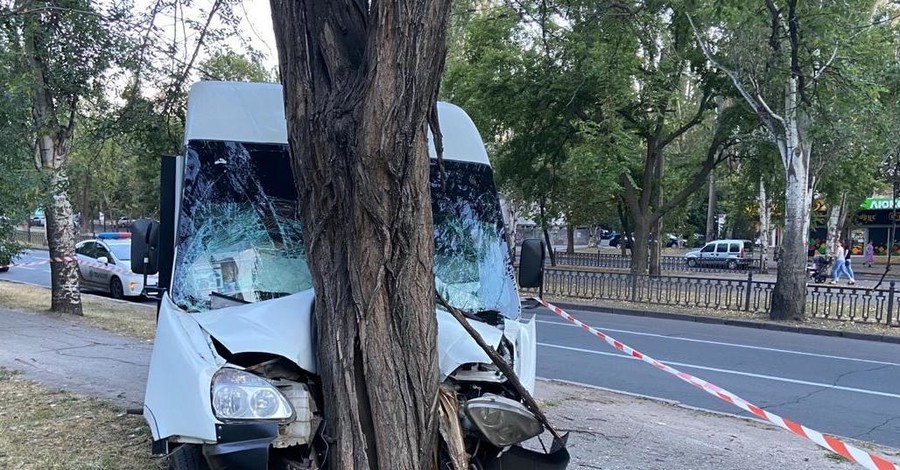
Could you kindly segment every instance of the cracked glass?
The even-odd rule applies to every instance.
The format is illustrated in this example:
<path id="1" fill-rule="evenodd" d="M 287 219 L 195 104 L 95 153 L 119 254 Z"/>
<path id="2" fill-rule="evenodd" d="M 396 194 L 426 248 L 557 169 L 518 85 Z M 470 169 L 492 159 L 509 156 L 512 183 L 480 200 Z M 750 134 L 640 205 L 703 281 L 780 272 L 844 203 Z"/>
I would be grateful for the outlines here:
<path id="1" fill-rule="evenodd" d="M 431 160 L 431 187 L 435 240 L 434 274 L 436 287 L 442 296 L 454 307 L 471 313 L 496 312 L 508 318 L 517 319 L 520 308 L 504 223 L 491 169 L 487 164 L 448 160 L 443 161 L 445 171 L 442 179 L 437 163 Z"/>
<path id="2" fill-rule="evenodd" d="M 302 239 L 302 229 L 298 214 L 298 200 L 293 180 L 287 145 L 212 141 L 189 141 L 184 166 L 183 189 L 176 240 L 177 251 L 172 286 L 172 299 L 186 311 L 200 312 L 227 305 L 256 302 L 288 295 L 313 287 Z"/>

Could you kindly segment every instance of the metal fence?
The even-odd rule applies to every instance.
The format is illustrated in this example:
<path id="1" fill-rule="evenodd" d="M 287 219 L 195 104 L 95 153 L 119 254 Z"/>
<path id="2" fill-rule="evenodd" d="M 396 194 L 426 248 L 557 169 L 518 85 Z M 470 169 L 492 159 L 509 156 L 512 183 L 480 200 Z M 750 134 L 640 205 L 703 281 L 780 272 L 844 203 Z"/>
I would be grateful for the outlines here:
<path id="1" fill-rule="evenodd" d="M 556 263 L 560 266 L 568 266 L 625 269 L 629 269 L 631 265 L 631 256 L 624 256 L 620 254 L 602 253 L 574 253 L 570 254 L 556 252 Z M 723 264 L 705 264 L 694 266 L 689 266 L 684 256 L 662 256 L 660 260 L 661 271 L 688 272 L 735 272 Z M 751 258 L 740 261 L 736 270 L 741 270 L 759 272 L 760 258 Z M 545 261 L 549 263 L 549 256 Z"/>
<path id="2" fill-rule="evenodd" d="M 754 280 L 752 271 L 743 279 L 710 278 L 687 276 L 653 276 L 550 268 L 544 270 L 544 293 L 557 296 L 586 299 L 618 301 L 664 305 L 686 308 L 702 308 L 754 312 L 768 312 L 771 302 L 774 282 Z M 892 280 L 887 289 L 876 290 L 863 288 L 820 285 L 810 285 L 807 290 L 806 309 L 808 317 L 879 323 L 890 325 L 898 325 L 895 312 L 896 285 Z"/>

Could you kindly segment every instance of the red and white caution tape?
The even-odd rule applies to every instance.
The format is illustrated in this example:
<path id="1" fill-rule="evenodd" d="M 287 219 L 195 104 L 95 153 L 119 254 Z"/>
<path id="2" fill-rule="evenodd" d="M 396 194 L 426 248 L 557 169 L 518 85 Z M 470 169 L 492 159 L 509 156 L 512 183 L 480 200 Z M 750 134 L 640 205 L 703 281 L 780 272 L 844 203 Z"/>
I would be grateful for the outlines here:
<path id="1" fill-rule="evenodd" d="M 70 261 L 79 261 L 75 256 L 65 256 L 61 257 L 49 258 L 44 260 L 22 263 L 11 263 L 7 265 L 0 264 L 0 268 L 7 267 L 27 267 L 40 265 L 47 264 L 54 262 L 60 263 Z"/>
<path id="2" fill-rule="evenodd" d="M 37 261 L 22 263 L 13 263 L 6 265 L 0 264 L 0 268 L 9 267 L 28 267 L 52 263 L 62 263 L 71 261 L 75 261 L 80 265 L 97 267 L 105 270 L 127 275 L 135 274 L 132 271 L 113 265 L 101 263 L 100 262 L 88 259 L 80 259 L 76 256 L 65 256 L 61 257 L 55 257 Z"/>
<path id="3" fill-rule="evenodd" d="M 718 398 L 736 406 L 793 433 L 812 441 L 824 448 L 838 454 L 871 470 L 900 470 L 898 466 L 875 454 L 867 452 L 833 437 L 811 429 L 758 407 L 738 396 L 713 384 L 671 367 L 624 344 L 602 332 L 587 325 L 573 317 L 563 310 L 539 298 L 533 298 L 559 316 L 601 339 L 616 349 L 672 375 Z"/>

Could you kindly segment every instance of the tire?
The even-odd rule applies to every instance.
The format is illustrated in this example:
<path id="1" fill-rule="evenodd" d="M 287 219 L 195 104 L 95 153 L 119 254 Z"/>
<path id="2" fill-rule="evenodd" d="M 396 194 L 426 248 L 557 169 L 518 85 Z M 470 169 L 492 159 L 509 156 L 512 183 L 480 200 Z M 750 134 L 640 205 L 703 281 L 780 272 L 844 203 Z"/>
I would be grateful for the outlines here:
<path id="1" fill-rule="evenodd" d="M 696 259 L 694 258 L 689 258 L 687 261 L 687 265 L 692 268 L 693 268 L 697 267 L 698 263 Z"/>
<path id="2" fill-rule="evenodd" d="M 0 267 L 0 273 L 3 273 L 9 271 L 9 266 L 3 266 L 5 267 Z"/>
<path id="3" fill-rule="evenodd" d="M 732 259 L 727 262 L 727 268 L 730 270 L 736 270 L 738 266 L 738 265 L 737 261 Z"/>
<path id="4" fill-rule="evenodd" d="M 208 464 L 203 456 L 201 446 L 194 444 L 183 444 L 177 448 L 167 457 L 168 467 L 169 470 L 209 470 Z"/>
<path id="5" fill-rule="evenodd" d="M 110 282 L 110 295 L 115 299 L 124 299 L 124 289 L 121 280 L 117 277 L 113 277 Z"/>

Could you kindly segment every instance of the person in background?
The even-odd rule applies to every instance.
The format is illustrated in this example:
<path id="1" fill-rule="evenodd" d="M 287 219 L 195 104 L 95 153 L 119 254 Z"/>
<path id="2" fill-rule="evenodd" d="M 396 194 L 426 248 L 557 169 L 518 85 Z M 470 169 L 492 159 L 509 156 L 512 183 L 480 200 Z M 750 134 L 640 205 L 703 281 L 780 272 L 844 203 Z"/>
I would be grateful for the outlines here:
<path id="1" fill-rule="evenodd" d="M 874 248 L 873 244 L 870 239 L 866 245 L 864 251 L 864 262 L 867 267 L 871 267 L 874 261 Z"/>
<path id="2" fill-rule="evenodd" d="M 855 284 L 855 276 L 851 265 L 852 249 L 852 245 L 849 240 L 844 243 L 845 250 L 845 254 L 844 273 L 848 276 L 850 285 Z"/>
<path id="3" fill-rule="evenodd" d="M 846 273 L 846 251 L 843 245 L 839 242 L 835 244 L 834 253 L 835 257 L 833 272 L 833 279 L 829 282 L 835 285 L 842 275 L 846 275 L 850 277 L 848 273 Z"/>

